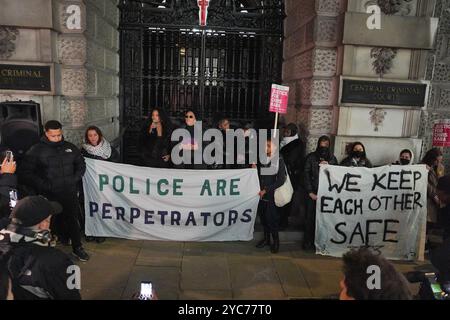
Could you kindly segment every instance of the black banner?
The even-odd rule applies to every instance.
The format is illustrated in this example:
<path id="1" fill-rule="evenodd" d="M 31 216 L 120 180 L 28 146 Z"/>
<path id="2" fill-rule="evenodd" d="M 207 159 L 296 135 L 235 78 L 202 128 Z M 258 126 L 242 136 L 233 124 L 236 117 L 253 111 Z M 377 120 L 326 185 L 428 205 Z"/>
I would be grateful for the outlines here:
<path id="1" fill-rule="evenodd" d="M 425 101 L 427 84 L 405 83 L 389 82 L 367 81 L 343 79 L 341 103 L 373 104 L 380 105 L 408 106 L 413 107 L 421 107 L 425 106 Z"/>
<path id="2" fill-rule="evenodd" d="M 7 90 L 15 90 L 38 91 L 51 91 L 51 70 L 50 66 L 19 65 L 0 64 L 0 89 Z"/>

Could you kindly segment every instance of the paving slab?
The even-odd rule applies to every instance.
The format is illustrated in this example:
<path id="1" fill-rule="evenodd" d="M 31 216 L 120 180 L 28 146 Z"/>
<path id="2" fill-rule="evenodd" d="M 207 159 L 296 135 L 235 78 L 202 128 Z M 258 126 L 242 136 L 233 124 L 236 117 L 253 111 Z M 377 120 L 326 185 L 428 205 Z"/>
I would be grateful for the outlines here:
<path id="1" fill-rule="evenodd" d="M 183 258 L 181 276 L 181 288 L 184 290 L 231 290 L 229 271 L 226 257 L 214 256 L 184 256 Z"/>
<path id="2" fill-rule="evenodd" d="M 177 267 L 181 267 L 182 257 L 183 251 L 183 247 L 182 243 L 177 245 L 172 244 L 168 245 L 161 243 L 152 242 L 144 246 L 146 247 L 141 249 L 137 258 L 136 265 L 145 266 L 156 266 Z"/>
<path id="3" fill-rule="evenodd" d="M 283 290 L 288 297 L 312 297 L 312 293 L 301 271 L 296 264 L 288 260 L 284 259 L 273 259 L 276 271 L 281 282 Z"/>

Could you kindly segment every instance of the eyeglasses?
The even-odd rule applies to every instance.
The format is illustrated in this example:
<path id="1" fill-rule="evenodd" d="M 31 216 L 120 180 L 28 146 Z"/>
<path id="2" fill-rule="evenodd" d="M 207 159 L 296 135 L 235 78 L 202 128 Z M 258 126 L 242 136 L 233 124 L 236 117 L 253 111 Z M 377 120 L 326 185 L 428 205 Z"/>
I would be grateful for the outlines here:
<path id="1" fill-rule="evenodd" d="M 195 117 L 191 115 L 191 116 L 186 115 L 185 118 L 188 119 L 188 118 L 192 119 Z"/>

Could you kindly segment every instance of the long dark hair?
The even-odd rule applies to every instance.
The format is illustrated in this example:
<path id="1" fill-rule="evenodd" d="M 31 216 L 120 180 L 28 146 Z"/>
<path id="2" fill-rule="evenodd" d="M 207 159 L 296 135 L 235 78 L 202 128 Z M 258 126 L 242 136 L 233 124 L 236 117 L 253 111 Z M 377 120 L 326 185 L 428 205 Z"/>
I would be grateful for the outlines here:
<path id="1" fill-rule="evenodd" d="M 152 109 L 151 110 L 148 117 L 147 126 L 147 131 L 150 124 L 151 126 L 152 120 L 152 116 L 153 112 L 157 111 L 159 115 L 160 121 L 162 125 L 162 135 L 165 136 L 170 135 L 172 131 L 172 123 L 169 117 L 166 112 L 162 109 L 157 107 Z"/>
<path id="2" fill-rule="evenodd" d="M 86 129 L 85 134 L 85 142 L 86 144 L 90 144 L 90 142 L 88 138 L 88 133 L 89 131 L 94 130 L 97 134 L 99 137 L 98 145 L 99 144 L 103 141 L 103 135 L 101 130 L 96 126 L 90 126 Z"/>
<path id="3" fill-rule="evenodd" d="M 366 153 L 366 149 L 363 143 L 362 143 L 358 141 L 356 142 L 354 142 L 351 147 L 350 151 L 350 155 L 351 157 L 354 150 L 355 146 L 359 145 L 362 146 L 363 150 L 363 157 L 362 155 L 361 159 L 367 159 Z"/>
<path id="4" fill-rule="evenodd" d="M 428 165 L 429 167 L 433 167 L 434 166 L 434 162 L 436 161 L 438 157 L 442 156 L 442 153 L 440 149 L 436 148 L 432 148 L 426 153 L 422 160 L 422 163 Z"/>

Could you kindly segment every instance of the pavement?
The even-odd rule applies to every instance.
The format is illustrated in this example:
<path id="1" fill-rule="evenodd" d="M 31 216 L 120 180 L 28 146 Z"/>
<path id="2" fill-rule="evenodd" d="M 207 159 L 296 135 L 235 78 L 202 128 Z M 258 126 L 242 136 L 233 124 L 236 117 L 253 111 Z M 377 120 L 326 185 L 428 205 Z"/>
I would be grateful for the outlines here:
<path id="1" fill-rule="evenodd" d="M 302 251 L 300 242 L 286 241 L 281 244 L 279 254 L 271 254 L 268 248 L 260 249 L 255 248 L 256 240 L 248 242 L 180 242 L 138 241 L 109 238 L 103 243 L 86 243 L 85 248 L 92 258 L 87 262 L 78 262 L 81 269 L 81 294 L 83 299 L 96 300 L 128 300 L 139 290 L 141 281 L 151 281 L 160 300 L 226 300 L 230 299 L 260 300 L 337 298 L 339 293 L 339 282 L 342 278 L 342 264 L 341 259 L 316 255 L 312 252 Z M 402 272 L 417 270 L 425 270 L 430 267 L 428 262 L 394 262 L 397 269 Z M 70 252 L 70 247 L 60 247 L 63 251 Z M 412 286 L 412 291 L 417 291 L 417 286 Z"/>

